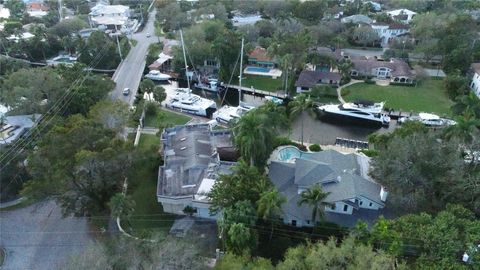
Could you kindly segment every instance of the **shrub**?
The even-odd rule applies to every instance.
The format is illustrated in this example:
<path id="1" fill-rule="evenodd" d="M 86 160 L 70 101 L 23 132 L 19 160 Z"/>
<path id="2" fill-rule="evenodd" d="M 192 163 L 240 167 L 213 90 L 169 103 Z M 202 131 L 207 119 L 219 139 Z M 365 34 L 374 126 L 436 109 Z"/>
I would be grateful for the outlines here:
<path id="1" fill-rule="evenodd" d="M 291 145 L 291 146 L 295 146 L 301 150 L 303 151 L 307 151 L 307 147 L 299 143 L 297 143 L 286 137 L 276 137 L 274 140 L 274 148 L 276 148 L 280 146 Z"/>
<path id="2" fill-rule="evenodd" d="M 359 151 L 369 157 L 374 157 L 378 155 L 379 154 L 378 151 L 371 149 L 364 149 Z"/>
<path id="3" fill-rule="evenodd" d="M 375 81 L 369 78 L 367 78 L 363 81 L 367 84 L 374 84 L 375 82 Z"/>
<path id="4" fill-rule="evenodd" d="M 158 105 L 154 102 L 153 102 L 150 101 L 145 103 L 145 114 L 149 116 L 155 116 L 158 112 Z"/>
<path id="5" fill-rule="evenodd" d="M 323 150 L 321 148 L 320 145 L 317 144 L 313 144 L 309 146 L 309 150 L 313 152 L 318 152 Z"/>

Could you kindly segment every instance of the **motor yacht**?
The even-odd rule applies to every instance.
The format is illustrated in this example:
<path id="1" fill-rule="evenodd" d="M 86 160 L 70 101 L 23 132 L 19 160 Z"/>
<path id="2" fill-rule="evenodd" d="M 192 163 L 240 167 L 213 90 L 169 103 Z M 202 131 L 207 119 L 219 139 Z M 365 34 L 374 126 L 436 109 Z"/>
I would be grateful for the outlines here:
<path id="1" fill-rule="evenodd" d="M 388 126 L 390 122 L 390 118 L 387 114 L 383 113 L 384 102 L 378 103 L 374 103 L 370 101 L 356 101 L 351 103 L 337 104 L 336 105 L 332 104 L 328 105 L 318 106 L 318 110 L 322 113 L 329 116 L 344 118 L 348 118 L 352 120 L 356 120 L 361 122 L 379 125 Z"/>
<path id="2" fill-rule="evenodd" d="M 179 92 L 177 91 L 170 100 L 167 101 L 165 105 L 168 108 L 187 113 L 200 116 L 209 117 L 216 111 L 216 103 L 213 101 L 199 96 L 191 93 Z"/>
<path id="3" fill-rule="evenodd" d="M 167 81 L 171 79 L 171 76 L 167 74 L 164 74 L 157 70 L 151 70 L 151 71 L 143 77 L 150 79 L 154 81 Z"/>
<path id="4" fill-rule="evenodd" d="M 397 121 L 400 123 L 404 123 L 408 121 L 418 121 L 422 123 L 427 126 L 439 127 L 455 125 L 456 123 L 455 121 L 448 119 L 439 117 L 439 116 L 434 114 L 428 113 L 419 113 L 419 116 L 402 117 Z"/>

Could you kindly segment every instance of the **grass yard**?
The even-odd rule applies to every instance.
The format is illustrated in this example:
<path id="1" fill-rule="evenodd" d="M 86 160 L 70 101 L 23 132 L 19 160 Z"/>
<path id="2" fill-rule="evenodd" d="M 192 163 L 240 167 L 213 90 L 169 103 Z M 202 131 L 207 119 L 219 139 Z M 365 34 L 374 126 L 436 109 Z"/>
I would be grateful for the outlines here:
<path id="1" fill-rule="evenodd" d="M 170 125 L 174 126 L 175 125 L 182 125 L 186 123 L 191 120 L 191 117 L 186 116 L 178 113 L 172 112 L 165 110 L 161 109 L 159 110 L 158 110 L 157 114 L 153 116 L 146 116 L 145 119 L 145 123 L 144 123 L 146 127 L 160 127 L 160 125 L 165 126 Z"/>
<path id="2" fill-rule="evenodd" d="M 153 146 L 157 146 L 157 150 L 160 145 L 160 140 L 159 136 L 154 135 L 150 134 L 141 134 L 138 147 L 142 149 L 147 150 L 152 149 Z"/>
<path id="3" fill-rule="evenodd" d="M 274 92 L 285 89 L 284 88 L 284 78 L 280 77 L 276 79 L 272 79 L 271 77 L 245 74 L 243 75 L 242 86 L 245 87 L 252 87 L 256 89 L 272 92 Z M 238 84 L 238 80 L 232 82 L 232 84 Z"/>
<path id="4" fill-rule="evenodd" d="M 386 107 L 407 112 L 424 112 L 435 113 L 441 115 L 451 115 L 450 108 L 454 103 L 447 97 L 442 80 L 427 80 L 420 83 L 419 85 L 411 87 L 403 86 L 381 86 L 374 84 L 358 83 L 345 88 L 349 90 L 349 94 L 343 97 L 347 101 L 352 101 L 360 99 L 365 99 L 375 101 L 377 102 L 386 101 Z"/>

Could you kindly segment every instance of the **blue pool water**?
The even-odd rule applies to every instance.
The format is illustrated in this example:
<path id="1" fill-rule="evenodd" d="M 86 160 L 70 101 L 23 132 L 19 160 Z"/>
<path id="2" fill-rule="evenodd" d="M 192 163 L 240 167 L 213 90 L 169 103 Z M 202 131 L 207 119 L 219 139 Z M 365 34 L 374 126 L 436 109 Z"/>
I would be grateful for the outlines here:
<path id="1" fill-rule="evenodd" d="M 247 66 L 246 71 L 254 72 L 265 73 L 269 73 L 270 71 L 270 69 L 269 68 L 257 67 L 248 67 Z"/>
<path id="2" fill-rule="evenodd" d="M 278 158 L 281 161 L 288 161 L 295 158 L 299 158 L 301 157 L 305 159 L 309 159 L 310 153 L 304 152 L 292 146 L 293 147 L 286 147 L 280 150 L 279 149 Z"/>

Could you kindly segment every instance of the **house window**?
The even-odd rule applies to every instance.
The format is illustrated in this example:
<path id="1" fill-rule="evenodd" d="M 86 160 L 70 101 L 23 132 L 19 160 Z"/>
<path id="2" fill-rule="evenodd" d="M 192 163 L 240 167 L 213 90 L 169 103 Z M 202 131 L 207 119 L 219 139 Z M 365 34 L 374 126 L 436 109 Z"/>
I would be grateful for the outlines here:
<path id="1" fill-rule="evenodd" d="M 363 201 L 360 201 L 359 205 L 363 205 Z"/>
<path id="2" fill-rule="evenodd" d="M 370 202 L 369 205 L 371 208 L 373 206 L 372 202 Z"/>
<path id="3" fill-rule="evenodd" d="M 306 220 L 306 223 L 309 224 L 310 224 L 310 220 Z"/>
<path id="4" fill-rule="evenodd" d="M 292 220 L 292 224 L 291 222 L 292 226 L 297 226 L 297 221 L 296 220 Z"/>
<path id="5" fill-rule="evenodd" d="M 348 205 L 344 205 L 343 211 L 346 212 L 348 211 Z"/>

